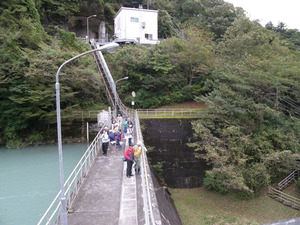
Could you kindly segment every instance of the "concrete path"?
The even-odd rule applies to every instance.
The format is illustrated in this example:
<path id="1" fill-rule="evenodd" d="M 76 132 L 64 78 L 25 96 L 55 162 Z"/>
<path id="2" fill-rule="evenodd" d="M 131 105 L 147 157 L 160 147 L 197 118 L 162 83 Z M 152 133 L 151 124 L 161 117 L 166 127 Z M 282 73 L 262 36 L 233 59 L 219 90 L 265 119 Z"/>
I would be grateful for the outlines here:
<path id="1" fill-rule="evenodd" d="M 123 151 L 118 151 L 112 154 L 109 149 L 107 156 L 103 156 L 101 149 L 88 174 L 88 175 L 85 179 L 77 197 L 74 202 L 72 208 L 72 213 L 68 213 L 68 225 L 123 225 L 127 224 L 134 225 L 138 224 L 137 219 L 136 184 L 136 180 L 135 176 L 127 179 L 125 171 L 127 165 L 122 161 Z"/>

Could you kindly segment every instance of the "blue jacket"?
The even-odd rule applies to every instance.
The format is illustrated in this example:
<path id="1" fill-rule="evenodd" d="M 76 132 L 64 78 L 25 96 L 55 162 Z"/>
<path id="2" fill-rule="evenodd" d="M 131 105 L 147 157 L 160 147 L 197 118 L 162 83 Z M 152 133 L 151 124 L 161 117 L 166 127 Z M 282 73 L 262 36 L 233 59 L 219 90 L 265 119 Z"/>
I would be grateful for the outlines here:
<path id="1" fill-rule="evenodd" d="M 115 134 L 116 133 L 113 132 L 109 133 L 109 137 L 110 141 L 114 141 L 115 139 Z"/>

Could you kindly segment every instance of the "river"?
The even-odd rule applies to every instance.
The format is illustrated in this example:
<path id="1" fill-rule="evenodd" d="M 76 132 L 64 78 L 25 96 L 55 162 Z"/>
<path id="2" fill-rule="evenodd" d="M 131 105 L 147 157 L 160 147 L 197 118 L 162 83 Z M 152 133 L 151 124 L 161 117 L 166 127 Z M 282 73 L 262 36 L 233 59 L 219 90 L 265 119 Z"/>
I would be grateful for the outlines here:
<path id="1" fill-rule="evenodd" d="M 58 149 L 56 145 L 45 145 L 45 146 L 22 148 L 24 149 L 8 149 L 0 146 L 0 225 L 33 225 L 37 223 L 44 213 L 60 189 L 58 154 Z M 65 144 L 63 147 L 63 153 L 65 180 L 66 180 L 87 148 L 87 144 Z"/>

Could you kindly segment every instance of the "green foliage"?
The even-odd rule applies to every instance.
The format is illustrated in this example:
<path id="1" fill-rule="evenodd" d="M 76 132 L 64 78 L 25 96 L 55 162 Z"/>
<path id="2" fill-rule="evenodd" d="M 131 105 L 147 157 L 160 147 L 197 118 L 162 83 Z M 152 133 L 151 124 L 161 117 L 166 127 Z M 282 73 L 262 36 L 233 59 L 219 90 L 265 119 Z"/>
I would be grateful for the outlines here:
<path id="1" fill-rule="evenodd" d="M 208 111 L 207 117 L 193 123 L 197 142 L 189 145 L 195 147 L 195 151 L 206 152 L 197 155 L 207 160 L 214 168 L 208 172 L 206 184 L 211 188 L 223 193 L 226 191 L 241 196 L 255 196 L 262 187 L 299 168 L 299 162 L 295 159 L 299 158 L 300 141 L 299 143 L 300 120 L 296 118 L 292 106 L 285 103 L 290 101 L 299 106 L 299 88 L 295 88 L 294 84 L 300 86 L 299 77 L 293 72 L 300 70 L 294 63 L 299 59 L 298 53 L 288 50 L 280 45 L 279 40 L 276 35 L 257 24 L 245 19 L 239 19 L 226 31 L 223 41 L 218 45 L 219 55 L 217 69 L 206 83 L 206 89 L 211 91 L 205 96 L 196 98 L 206 103 Z M 292 67 L 296 70 L 287 72 L 286 67 Z"/>
<path id="2" fill-rule="evenodd" d="M 192 100 L 196 93 L 201 94 L 205 93 L 204 85 L 205 81 L 209 76 L 214 67 L 215 63 L 213 52 L 213 43 L 210 36 L 195 27 L 192 28 L 186 28 L 186 35 L 184 39 L 175 38 L 171 38 L 163 41 L 159 44 L 151 48 L 143 46 L 124 46 L 115 53 L 107 56 L 107 62 L 109 62 L 112 73 L 116 80 L 126 76 L 130 77 L 128 82 L 123 82 L 118 87 L 118 92 L 128 94 L 124 98 L 127 104 L 132 100 L 129 94 L 134 90 L 137 95 L 135 99 L 138 108 L 152 108 L 167 104 L 172 104 L 177 102 L 188 101 Z"/>
<path id="3" fill-rule="evenodd" d="M 285 46 L 291 49 L 300 51 L 300 34 L 299 30 L 295 29 L 287 29 L 285 24 L 283 22 L 279 22 L 277 26 L 274 26 L 271 21 L 264 26 L 269 30 L 271 30 L 273 31 L 280 34 L 281 38 L 281 43 Z"/>
<path id="4" fill-rule="evenodd" d="M 51 23 L 56 24 L 60 24 L 67 21 L 74 13 L 79 12 L 79 4 L 80 0 L 64 0 L 60 1 L 56 0 L 35 0 L 36 4 L 36 8 L 40 14 L 42 23 L 47 24 Z"/>
<path id="5" fill-rule="evenodd" d="M 26 137 L 26 143 L 36 144 L 37 143 L 42 143 L 43 139 L 44 141 L 44 136 L 43 138 L 42 134 L 38 133 L 30 135 L 27 139 Z"/>
<path id="6" fill-rule="evenodd" d="M 213 190 L 222 194 L 224 194 L 228 193 L 228 188 L 221 182 L 225 177 L 225 175 L 221 173 L 213 173 L 212 171 L 208 171 L 206 174 L 203 185 L 206 186 L 208 189 Z"/>
<path id="7" fill-rule="evenodd" d="M 298 170 L 300 166 L 298 161 L 299 157 L 299 153 L 293 153 L 290 151 L 286 150 L 278 152 L 274 152 L 263 157 L 262 158 L 263 163 L 265 164 L 268 170 L 269 176 L 270 174 L 271 181 L 275 182 L 283 178 L 292 171 L 294 170 Z"/>
<path id="8" fill-rule="evenodd" d="M 180 24 L 187 22 L 192 23 L 198 27 L 204 28 L 214 33 L 216 39 L 220 39 L 227 29 L 233 23 L 236 18 L 240 17 L 244 17 L 244 13 L 239 9 L 235 9 L 233 5 L 222 0 L 214 1 L 216 0 L 204 0 L 196 1 L 186 0 L 174 5 L 175 9 L 173 13 L 170 12 L 171 16 L 172 14 Z"/>
<path id="9" fill-rule="evenodd" d="M 18 147 L 22 146 L 24 142 L 29 142 L 43 140 L 48 135 L 45 131 L 56 122 L 55 115 L 55 92 L 54 88 L 56 69 L 66 60 L 86 50 L 87 46 L 77 41 L 74 34 L 59 30 L 61 42 L 51 41 L 51 39 L 44 31 L 40 22 L 39 14 L 35 7 L 34 1 L 27 0 L 22 2 L 16 1 L 8 1 L 0 3 L 0 8 L 2 13 L 0 17 L 1 30 L 0 37 L 0 75 L 1 79 L 0 98 L 0 127 L 1 139 L 8 147 Z M 100 101 L 99 88 L 100 78 L 95 68 L 88 65 L 94 65 L 92 58 L 80 60 L 71 65 L 66 66 L 61 74 L 61 102 L 62 112 L 71 107 L 81 107 L 91 100 L 96 101 Z"/>
<path id="10" fill-rule="evenodd" d="M 76 38 L 75 33 L 65 31 L 61 29 L 58 29 L 58 33 L 60 38 L 62 42 L 61 47 L 63 48 L 70 49 L 76 49 L 78 51 L 82 51 L 82 52 L 87 49 L 82 44 L 82 42 L 78 41 Z"/>
<path id="11" fill-rule="evenodd" d="M 157 164 L 153 165 L 152 166 L 152 170 L 153 168 L 154 173 L 161 177 L 163 176 L 163 166 L 164 162 L 158 162 Z"/>

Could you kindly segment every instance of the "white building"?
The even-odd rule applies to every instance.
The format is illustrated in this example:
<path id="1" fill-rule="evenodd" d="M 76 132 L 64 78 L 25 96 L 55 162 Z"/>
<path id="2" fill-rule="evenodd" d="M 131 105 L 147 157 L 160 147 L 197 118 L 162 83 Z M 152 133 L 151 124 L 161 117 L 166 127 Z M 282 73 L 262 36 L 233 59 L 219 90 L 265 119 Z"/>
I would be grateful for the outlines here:
<path id="1" fill-rule="evenodd" d="M 158 10 L 151 10 L 139 8 L 131 8 L 121 7 L 117 13 L 114 19 L 114 26 L 115 42 L 134 43 L 138 44 L 153 45 L 158 43 Z"/>

